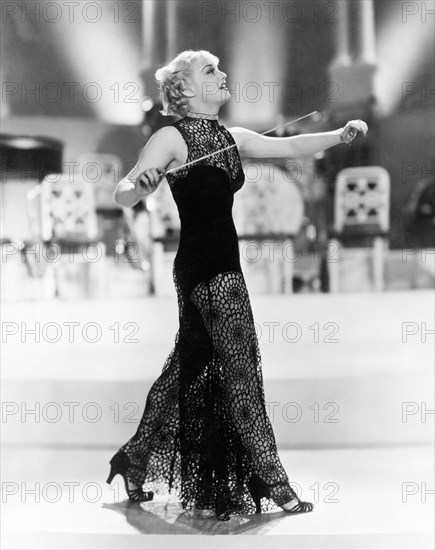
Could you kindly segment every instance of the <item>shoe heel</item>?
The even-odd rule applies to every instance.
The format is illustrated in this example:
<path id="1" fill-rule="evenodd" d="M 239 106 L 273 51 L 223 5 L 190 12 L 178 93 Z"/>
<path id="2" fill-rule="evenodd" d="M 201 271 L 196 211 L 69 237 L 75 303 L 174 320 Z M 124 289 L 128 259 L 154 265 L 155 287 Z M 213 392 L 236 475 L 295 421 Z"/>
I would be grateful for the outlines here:
<path id="1" fill-rule="evenodd" d="M 124 452 L 120 451 L 114 455 L 110 461 L 111 466 L 109 476 L 107 479 L 107 484 L 111 483 L 115 475 L 120 474 L 123 478 L 125 489 L 129 499 L 134 502 L 143 502 L 153 500 L 154 492 L 150 491 L 144 492 L 141 488 L 130 489 L 126 473 L 129 466 L 129 460 L 127 456 Z"/>
<path id="2" fill-rule="evenodd" d="M 111 466 L 109 476 L 106 481 L 109 485 L 111 483 L 115 475 L 119 474 L 124 475 L 128 466 L 128 460 L 123 452 L 118 452 L 111 458 L 110 463 Z"/>
<path id="3" fill-rule="evenodd" d="M 111 469 L 109 475 L 109 476 L 106 481 L 109 485 L 111 484 L 114 477 L 118 473 L 115 469 L 113 465 L 112 464 Z"/>
<path id="4" fill-rule="evenodd" d="M 246 484 L 256 507 L 256 512 L 257 514 L 261 513 L 261 498 L 265 497 L 269 498 L 269 494 L 268 487 L 260 477 L 253 475 Z"/>

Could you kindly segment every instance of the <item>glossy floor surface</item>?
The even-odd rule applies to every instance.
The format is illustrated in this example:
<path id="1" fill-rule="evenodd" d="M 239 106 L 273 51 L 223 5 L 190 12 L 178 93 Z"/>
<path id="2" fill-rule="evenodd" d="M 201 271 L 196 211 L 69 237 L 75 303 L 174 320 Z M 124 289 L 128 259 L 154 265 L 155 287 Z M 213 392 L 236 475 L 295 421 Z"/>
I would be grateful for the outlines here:
<path id="1" fill-rule="evenodd" d="M 262 354 L 265 389 L 282 462 L 296 491 L 315 505 L 313 513 L 293 516 L 278 509 L 262 515 L 232 516 L 229 522 L 218 522 L 212 512 L 186 511 L 172 495 L 157 494 L 153 501 L 134 506 L 126 501 L 119 475 L 110 487 L 106 484 L 111 456 L 136 427 L 127 421 L 125 405 L 137 403 L 136 420 L 140 417 L 149 385 L 159 375 L 177 328 L 177 305 L 172 299 L 15 303 L 5 304 L 2 312 L 9 331 L 2 349 L 3 406 L 2 429 L 2 549 L 64 548 L 85 549 L 196 548 L 403 549 L 433 548 L 434 483 L 433 466 L 433 335 L 433 293 L 424 291 L 377 294 L 265 296 L 251 296 Z M 69 342 L 67 323 L 78 323 L 75 340 Z M 88 403 L 99 405 L 104 415 L 96 423 L 91 418 L 95 411 Z M 69 420 L 67 403 L 77 402 L 74 421 Z M 303 411 L 299 422 L 283 414 L 296 409 Z M 327 422 L 332 402 L 337 423 Z M 39 321 L 40 342 L 30 332 Z M 91 342 L 99 328 L 102 337 Z M 113 418 L 116 411 L 121 412 L 121 420 Z M 89 322 L 89 333 L 82 332 Z"/>

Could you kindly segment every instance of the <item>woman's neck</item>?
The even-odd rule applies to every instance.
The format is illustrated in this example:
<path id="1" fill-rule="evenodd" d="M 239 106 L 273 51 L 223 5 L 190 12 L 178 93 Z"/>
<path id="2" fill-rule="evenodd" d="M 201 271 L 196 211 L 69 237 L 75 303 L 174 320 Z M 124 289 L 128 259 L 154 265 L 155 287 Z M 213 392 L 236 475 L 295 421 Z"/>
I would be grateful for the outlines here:
<path id="1" fill-rule="evenodd" d="M 219 116 L 218 114 L 206 113 L 197 112 L 194 110 L 190 110 L 190 109 L 186 112 L 186 116 L 190 117 L 191 118 L 197 118 L 211 120 L 219 120 Z"/>

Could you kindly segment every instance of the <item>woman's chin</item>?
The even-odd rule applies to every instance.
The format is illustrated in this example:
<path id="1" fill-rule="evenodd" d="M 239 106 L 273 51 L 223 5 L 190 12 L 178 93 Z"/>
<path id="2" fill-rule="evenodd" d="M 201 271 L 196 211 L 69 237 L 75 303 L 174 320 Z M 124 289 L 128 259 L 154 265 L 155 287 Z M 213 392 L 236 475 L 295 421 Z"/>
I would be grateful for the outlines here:
<path id="1" fill-rule="evenodd" d="M 224 89 L 226 90 L 222 90 L 221 104 L 225 104 L 227 102 L 231 99 L 231 95 L 228 89 Z"/>
<path id="2" fill-rule="evenodd" d="M 231 95 L 229 91 L 227 90 L 221 90 L 221 93 L 208 100 L 207 103 L 210 104 L 212 103 L 219 107 L 220 107 L 225 104 L 231 99 Z"/>

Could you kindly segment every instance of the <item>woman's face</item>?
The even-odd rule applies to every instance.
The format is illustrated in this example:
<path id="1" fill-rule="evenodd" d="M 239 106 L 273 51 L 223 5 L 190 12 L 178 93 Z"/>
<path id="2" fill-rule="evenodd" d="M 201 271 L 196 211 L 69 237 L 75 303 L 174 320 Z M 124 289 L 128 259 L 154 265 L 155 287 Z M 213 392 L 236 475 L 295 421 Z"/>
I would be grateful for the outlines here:
<path id="1" fill-rule="evenodd" d="M 218 69 L 216 62 L 210 58 L 200 56 L 193 64 L 193 69 L 189 81 L 189 87 L 194 95 L 190 102 L 192 106 L 200 108 L 203 104 L 220 106 L 227 102 L 231 96 L 226 83 L 227 74 Z"/>

